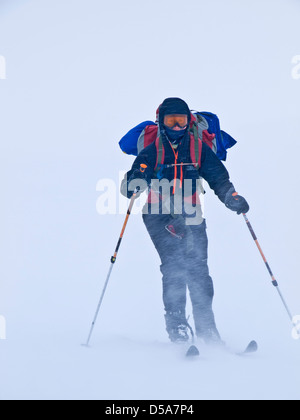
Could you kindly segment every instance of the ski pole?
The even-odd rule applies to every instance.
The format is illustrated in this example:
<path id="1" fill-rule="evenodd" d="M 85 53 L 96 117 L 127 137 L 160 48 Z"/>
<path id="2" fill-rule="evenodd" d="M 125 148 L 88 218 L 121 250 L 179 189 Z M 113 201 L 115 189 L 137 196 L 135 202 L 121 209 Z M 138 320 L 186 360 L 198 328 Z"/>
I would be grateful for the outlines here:
<path id="1" fill-rule="evenodd" d="M 295 322 L 291 312 L 282 294 L 277 281 L 273 274 L 273 273 L 267 260 L 258 241 L 257 237 L 248 218 L 247 217 L 243 212 L 243 216 L 245 220 L 251 234 L 255 242 L 264 262 L 272 280 L 272 282 L 273 286 L 277 288 L 275 289 L 277 290 L 283 304 L 293 325 L 299 335 L 299 325 Z"/>
<path id="2" fill-rule="evenodd" d="M 118 252 L 122 241 L 127 224 L 133 207 L 134 202 L 136 198 L 139 188 L 135 188 L 134 192 L 129 205 L 124 223 L 113 256 L 111 258 L 111 264 L 108 273 L 97 308 L 95 316 L 93 320 L 89 335 L 86 343 L 84 346 L 88 347 L 90 342 L 91 337 L 97 320 L 102 303 L 107 287 L 111 274 L 113 267 L 116 261 Z"/>

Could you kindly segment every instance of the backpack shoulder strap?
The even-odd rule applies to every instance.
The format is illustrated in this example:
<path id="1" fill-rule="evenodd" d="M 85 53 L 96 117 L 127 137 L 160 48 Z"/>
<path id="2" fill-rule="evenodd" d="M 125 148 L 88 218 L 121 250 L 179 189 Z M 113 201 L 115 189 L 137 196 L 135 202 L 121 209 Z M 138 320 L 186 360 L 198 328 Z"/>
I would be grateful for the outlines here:
<path id="1" fill-rule="evenodd" d="M 190 131 L 190 151 L 191 159 L 194 165 L 197 170 L 200 169 L 201 165 L 202 147 L 202 142 L 199 136 L 197 125 L 197 124 L 194 123 L 191 128 Z"/>
<path id="2" fill-rule="evenodd" d="M 160 135 L 158 135 L 155 142 L 156 150 L 157 154 L 156 163 L 154 170 L 156 174 L 158 173 L 161 168 L 162 164 L 163 165 L 165 158 L 165 150 L 163 144 L 162 136 Z"/>
<path id="3" fill-rule="evenodd" d="M 202 142 L 199 136 L 197 124 L 192 124 L 189 132 L 190 138 L 190 153 L 192 162 L 197 170 L 201 167 L 202 146 Z M 155 142 L 157 156 L 156 159 L 156 164 L 154 170 L 155 174 L 157 175 L 161 169 L 164 163 L 165 157 L 165 151 L 163 143 L 162 136 L 158 135 Z"/>

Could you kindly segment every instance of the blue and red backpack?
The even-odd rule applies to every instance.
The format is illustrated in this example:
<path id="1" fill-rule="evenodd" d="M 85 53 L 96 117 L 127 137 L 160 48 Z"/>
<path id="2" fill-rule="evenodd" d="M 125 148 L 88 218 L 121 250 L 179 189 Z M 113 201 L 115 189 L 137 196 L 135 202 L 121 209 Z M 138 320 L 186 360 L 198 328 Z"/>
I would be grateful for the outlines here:
<path id="1" fill-rule="evenodd" d="M 191 114 L 191 120 L 189 130 L 191 142 L 190 143 L 191 158 L 196 167 L 200 168 L 202 142 L 206 143 L 216 154 L 219 159 L 225 161 L 227 156 L 227 150 L 237 143 L 228 133 L 220 129 L 220 125 L 219 118 L 215 114 L 208 112 L 199 112 L 193 111 Z M 146 147 L 156 141 L 157 157 L 157 162 L 156 166 L 162 165 L 164 160 L 164 151 L 161 137 L 159 134 L 159 128 L 157 122 L 149 121 L 144 121 L 129 131 L 119 142 L 119 146 L 124 153 L 136 156 Z"/>

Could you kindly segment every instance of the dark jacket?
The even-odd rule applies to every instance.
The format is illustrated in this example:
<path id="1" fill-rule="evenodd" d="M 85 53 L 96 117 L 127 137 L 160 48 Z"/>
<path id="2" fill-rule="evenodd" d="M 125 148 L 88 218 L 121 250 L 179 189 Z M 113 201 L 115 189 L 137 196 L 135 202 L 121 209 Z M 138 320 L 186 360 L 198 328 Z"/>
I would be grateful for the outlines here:
<path id="1" fill-rule="evenodd" d="M 206 180 L 210 187 L 222 202 L 224 202 L 226 194 L 233 186 L 229 179 L 229 175 L 224 165 L 207 145 L 203 142 L 202 146 L 201 165 L 198 171 L 191 165 L 182 167 L 183 179 L 191 179 L 195 180 L 201 177 Z M 135 160 L 130 171 L 126 174 L 125 179 L 129 182 L 135 170 L 140 170 L 140 165 L 143 164 L 147 165 L 144 175 L 149 185 L 152 179 L 157 178 L 154 170 L 157 158 L 157 152 L 155 142 L 150 145 L 142 150 Z M 189 140 L 189 135 L 187 131 L 185 136 L 178 148 L 178 163 L 191 163 Z M 163 142 L 165 150 L 165 154 L 164 165 L 175 164 L 175 157 L 173 149 L 167 137 L 163 135 Z M 174 180 L 175 172 L 175 167 L 165 167 L 162 173 L 162 177 L 170 181 Z M 181 171 L 177 169 L 177 178 L 180 180 Z"/>

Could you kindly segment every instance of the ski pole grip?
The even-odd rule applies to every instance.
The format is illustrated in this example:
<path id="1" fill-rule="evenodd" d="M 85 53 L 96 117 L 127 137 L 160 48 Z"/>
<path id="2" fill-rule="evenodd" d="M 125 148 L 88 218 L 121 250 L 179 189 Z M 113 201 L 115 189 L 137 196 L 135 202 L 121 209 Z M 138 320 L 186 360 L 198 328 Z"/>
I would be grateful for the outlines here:
<path id="1" fill-rule="evenodd" d="M 140 164 L 140 170 L 143 174 L 147 168 L 147 165 L 145 164 Z"/>

